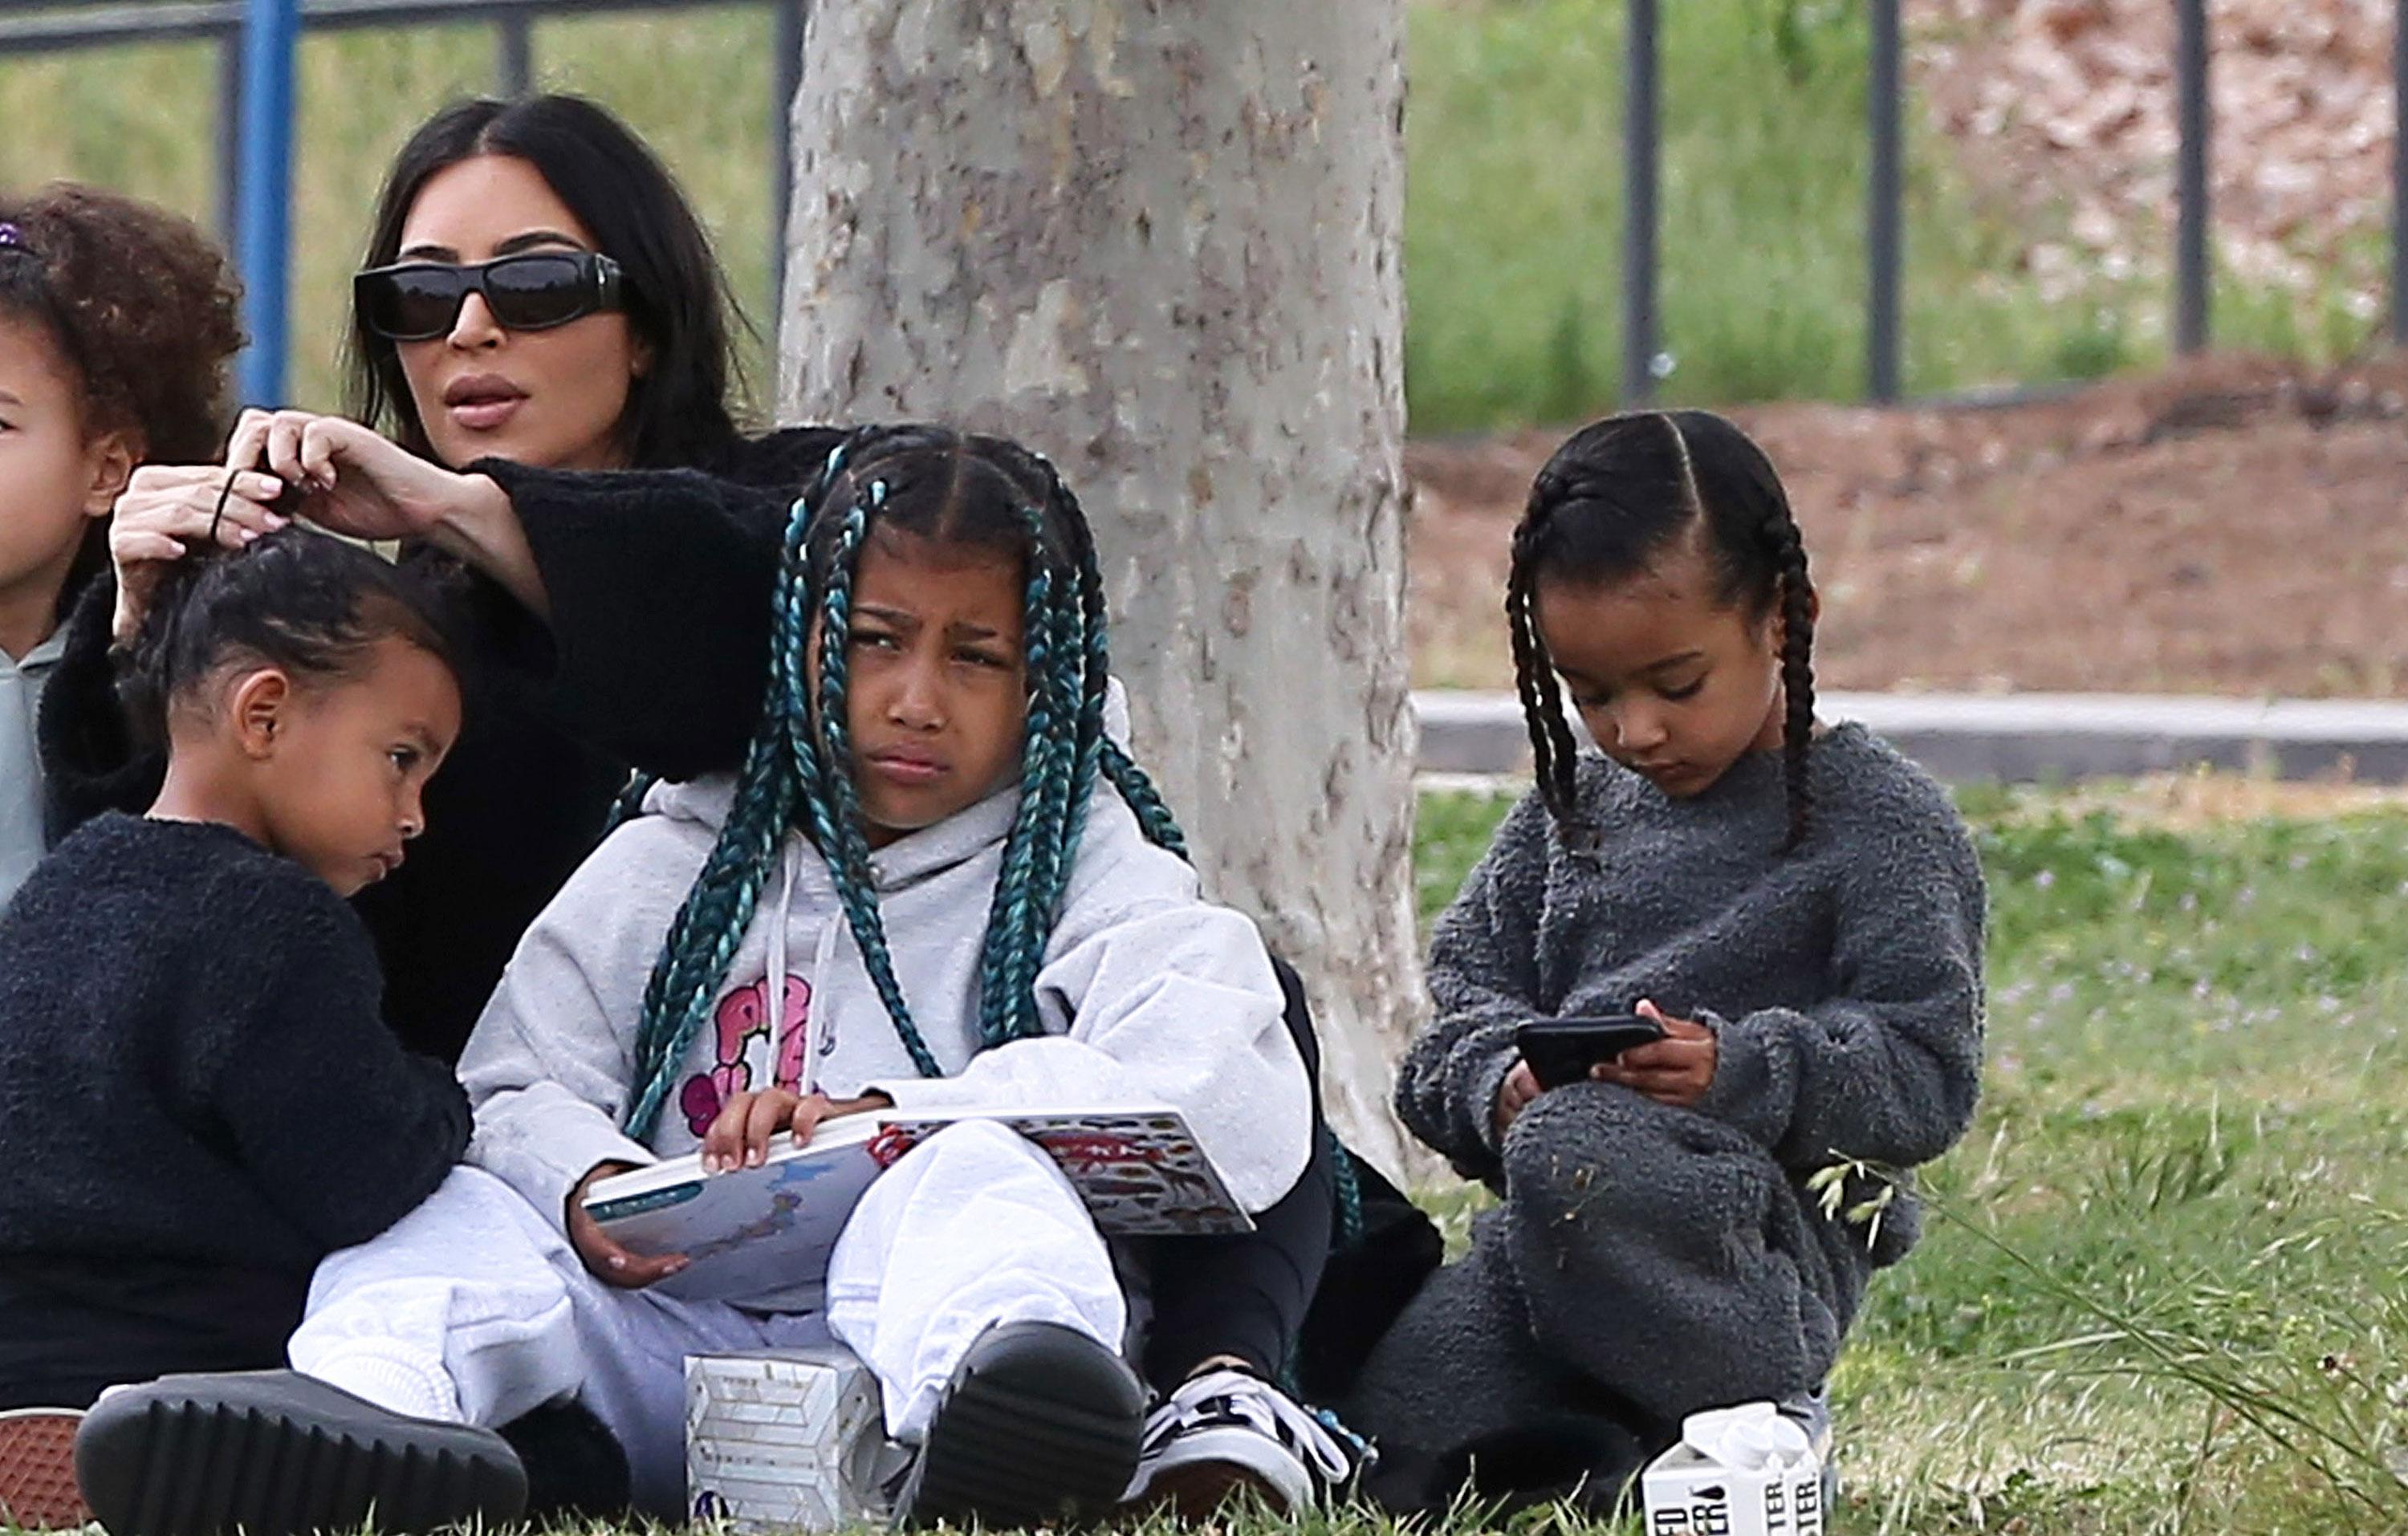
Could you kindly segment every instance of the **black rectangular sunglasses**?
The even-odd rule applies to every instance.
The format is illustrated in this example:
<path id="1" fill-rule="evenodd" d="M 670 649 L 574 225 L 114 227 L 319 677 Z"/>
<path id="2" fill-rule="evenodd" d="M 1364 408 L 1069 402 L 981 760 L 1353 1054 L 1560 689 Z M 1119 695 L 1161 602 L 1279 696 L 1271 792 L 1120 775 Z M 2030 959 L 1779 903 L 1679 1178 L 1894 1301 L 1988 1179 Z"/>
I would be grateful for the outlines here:
<path id="1" fill-rule="evenodd" d="M 480 294 L 497 323 L 509 330 L 538 330 L 561 325 L 593 313 L 624 308 L 621 269 L 613 259 L 594 251 L 544 251 L 517 253 L 477 264 L 407 262 L 361 271 L 354 276 L 354 302 L 363 323 L 374 334 L 395 342 L 435 339 L 452 332 L 468 294 Z"/>

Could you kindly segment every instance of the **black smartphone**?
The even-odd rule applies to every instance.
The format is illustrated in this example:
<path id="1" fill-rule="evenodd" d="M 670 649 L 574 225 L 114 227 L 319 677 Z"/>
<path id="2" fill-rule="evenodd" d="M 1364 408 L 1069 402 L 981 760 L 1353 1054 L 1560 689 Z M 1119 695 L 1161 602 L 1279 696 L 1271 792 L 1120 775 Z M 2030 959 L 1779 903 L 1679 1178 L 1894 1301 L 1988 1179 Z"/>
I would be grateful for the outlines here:
<path id="1" fill-rule="evenodd" d="M 1591 1068 L 1634 1047 L 1663 1039 L 1666 1031 L 1655 1020 L 1636 1014 L 1532 1020 L 1518 1026 L 1515 1032 L 1515 1042 L 1541 1089 L 1551 1089 L 1586 1078 Z"/>

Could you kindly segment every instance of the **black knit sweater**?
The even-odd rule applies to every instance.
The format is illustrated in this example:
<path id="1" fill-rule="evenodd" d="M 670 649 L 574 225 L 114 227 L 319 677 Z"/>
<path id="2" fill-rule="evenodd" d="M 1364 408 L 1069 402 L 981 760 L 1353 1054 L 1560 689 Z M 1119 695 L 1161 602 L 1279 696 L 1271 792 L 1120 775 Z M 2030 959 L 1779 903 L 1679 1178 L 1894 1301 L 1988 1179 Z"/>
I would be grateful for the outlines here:
<path id="1" fill-rule="evenodd" d="M 471 581 L 472 669 L 464 734 L 426 793 L 427 829 L 402 869 L 357 901 L 386 973 L 385 1018 L 407 1047 L 455 1058 L 524 929 L 592 847 L 630 766 L 679 779 L 739 764 L 757 712 L 766 665 L 777 547 L 791 503 L 842 436 L 837 429 L 802 427 L 732 445 L 701 468 L 572 474 L 487 460 L 473 466 L 508 490 L 535 555 L 552 611 L 548 625 L 535 620 L 489 580 Z M 108 641 L 114 585 L 105 577 L 87 590 L 70 623 L 65 653 L 46 691 L 39 728 L 55 837 L 102 810 L 141 811 L 157 793 L 163 761 L 137 747 L 118 707 Z M 410 559 L 446 558 L 422 548 Z"/>
<path id="2" fill-rule="evenodd" d="M 403 1053 L 380 1024 L 378 966 L 359 920 L 321 880 L 226 826 L 104 814 L 55 847 L 0 916 L 0 1406 L 87 1402 L 103 1385 L 179 1371 L 260 1368 L 279 1365 L 319 1258 L 379 1233 L 433 1190 L 466 1147 L 471 1125 L 465 1095 L 442 1063 Z"/>

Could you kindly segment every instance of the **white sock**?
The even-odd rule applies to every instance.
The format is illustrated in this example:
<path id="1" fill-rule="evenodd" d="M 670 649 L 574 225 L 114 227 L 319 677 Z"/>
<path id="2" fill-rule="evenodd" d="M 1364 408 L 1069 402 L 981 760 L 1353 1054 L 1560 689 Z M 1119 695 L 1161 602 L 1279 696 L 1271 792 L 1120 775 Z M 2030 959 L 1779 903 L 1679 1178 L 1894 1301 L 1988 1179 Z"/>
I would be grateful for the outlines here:
<path id="1" fill-rule="evenodd" d="M 412 1417 L 455 1423 L 466 1421 L 456 1386 L 440 1365 L 413 1361 L 398 1354 L 350 1348 L 315 1360 L 308 1373 L 389 1411 Z"/>

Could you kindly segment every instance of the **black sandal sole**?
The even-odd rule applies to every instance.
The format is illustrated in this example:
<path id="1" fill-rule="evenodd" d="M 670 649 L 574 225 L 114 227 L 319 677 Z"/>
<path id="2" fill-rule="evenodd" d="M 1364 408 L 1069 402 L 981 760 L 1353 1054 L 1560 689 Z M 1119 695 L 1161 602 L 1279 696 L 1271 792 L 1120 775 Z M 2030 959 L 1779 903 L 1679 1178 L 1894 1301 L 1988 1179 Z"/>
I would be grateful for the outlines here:
<path id="1" fill-rule="evenodd" d="M 1025 1526 L 1091 1518 L 1116 1508 L 1135 1472 L 1144 1424 L 1144 1391 L 1121 1357 L 1075 1330 L 1051 1323 L 1019 1323 L 994 1328 L 972 1345 L 941 1401 L 898 1505 L 898 1524 L 920 1528 L 938 1523 Z"/>
<path id="2" fill-rule="evenodd" d="M 527 1498 L 524 1471 L 506 1443 L 490 1430 L 396 1415 L 295 1371 L 170 1377 L 103 1399 L 87 1416 L 74 1448 L 79 1483 L 101 1524 L 117 1536 L 287 1536 L 359 1529 L 370 1521 L 384 1533 L 423 1532 L 481 1519 L 489 1524 L 516 1520 Z"/>

